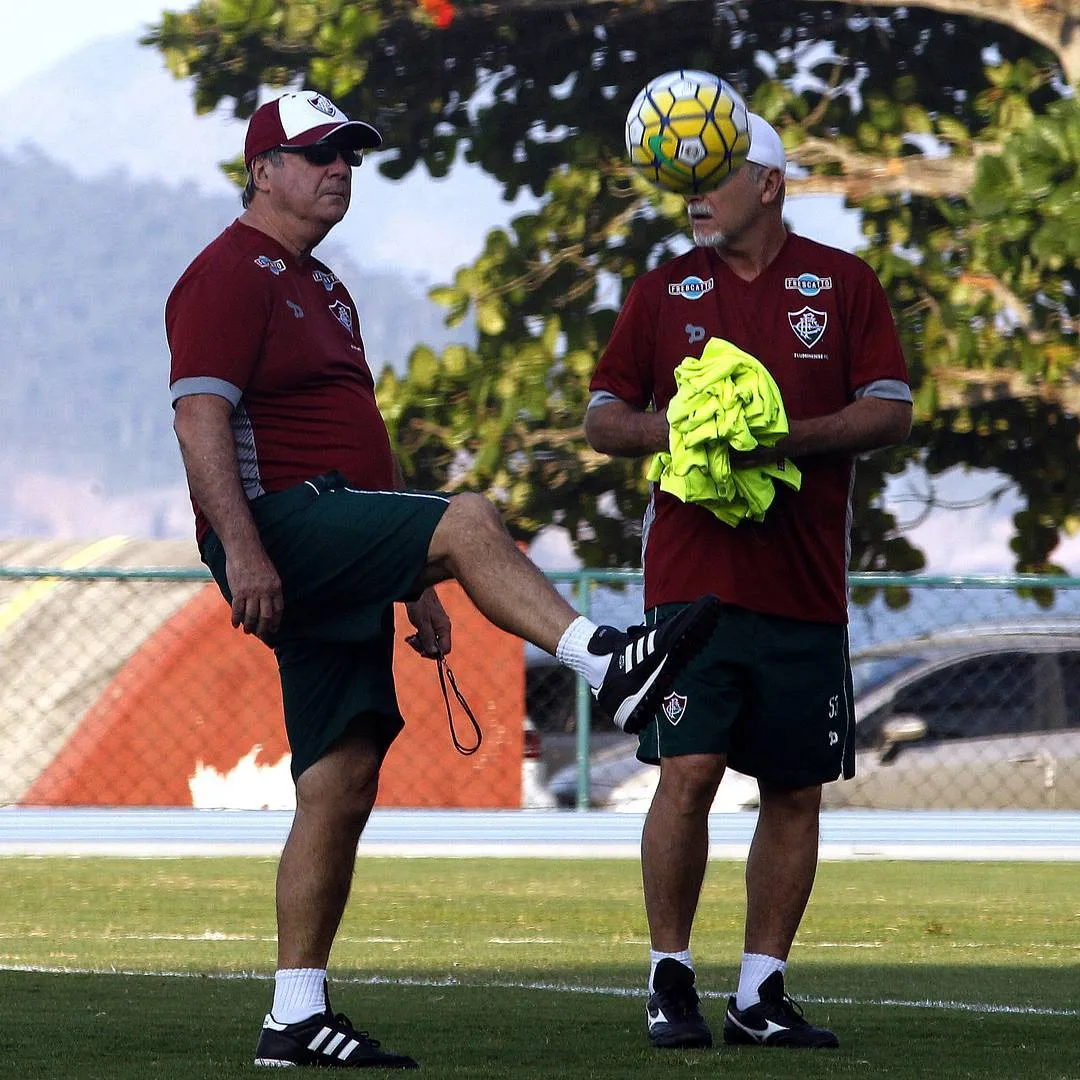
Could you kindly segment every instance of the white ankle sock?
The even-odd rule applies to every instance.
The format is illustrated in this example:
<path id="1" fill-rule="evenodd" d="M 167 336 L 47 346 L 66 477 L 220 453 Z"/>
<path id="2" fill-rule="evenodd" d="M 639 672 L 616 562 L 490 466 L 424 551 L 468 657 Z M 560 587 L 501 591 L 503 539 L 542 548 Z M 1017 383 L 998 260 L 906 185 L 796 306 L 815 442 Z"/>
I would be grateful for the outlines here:
<path id="1" fill-rule="evenodd" d="M 323 1012 L 327 1006 L 324 989 L 327 973 L 325 969 L 280 969 L 276 971 L 274 999 L 271 1014 L 278 1023 L 296 1023 Z"/>
<path id="2" fill-rule="evenodd" d="M 694 969 L 689 948 L 676 952 L 664 952 L 650 949 L 650 971 L 648 983 L 648 991 L 651 995 L 654 990 L 654 977 L 657 966 L 661 960 L 669 958 L 677 961 L 693 971 Z"/>
<path id="3" fill-rule="evenodd" d="M 597 629 L 597 625 L 580 615 L 570 625 L 562 635 L 556 649 L 556 658 L 572 670 L 586 679 L 590 686 L 596 690 L 601 684 L 611 661 L 610 653 L 598 656 L 588 652 L 588 644 Z"/>
<path id="4" fill-rule="evenodd" d="M 743 953 L 738 987 L 736 994 L 736 1007 L 741 1010 L 760 1002 L 759 987 L 770 975 L 777 971 L 784 973 L 786 969 L 786 962 L 764 954 Z"/>

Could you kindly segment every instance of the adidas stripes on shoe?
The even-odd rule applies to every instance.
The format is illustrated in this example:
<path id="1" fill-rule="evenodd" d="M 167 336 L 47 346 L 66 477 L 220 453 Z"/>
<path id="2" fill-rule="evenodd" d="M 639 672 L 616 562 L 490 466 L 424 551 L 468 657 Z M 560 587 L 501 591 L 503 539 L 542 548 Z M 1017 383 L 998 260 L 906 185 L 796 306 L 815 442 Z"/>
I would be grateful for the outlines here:
<path id="1" fill-rule="evenodd" d="M 254 1062 L 256 1066 L 280 1067 L 311 1066 L 353 1068 L 390 1068 L 415 1069 L 419 1066 L 412 1058 L 382 1050 L 379 1041 L 371 1038 L 367 1032 L 357 1031 L 346 1016 L 327 1011 L 293 1024 L 279 1024 L 270 1014 L 266 1016 L 257 1046 Z"/>
<path id="2" fill-rule="evenodd" d="M 716 596 L 706 595 L 654 627 L 634 626 L 623 632 L 608 626 L 599 627 L 588 644 L 589 651 L 596 655 L 610 654 L 612 659 L 602 685 L 592 692 L 598 703 L 609 715 L 617 727 L 629 734 L 636 734 L 649 723 L 659 704 L 682 668 L 707 642 L 718 621 L 722 605 Z"/>

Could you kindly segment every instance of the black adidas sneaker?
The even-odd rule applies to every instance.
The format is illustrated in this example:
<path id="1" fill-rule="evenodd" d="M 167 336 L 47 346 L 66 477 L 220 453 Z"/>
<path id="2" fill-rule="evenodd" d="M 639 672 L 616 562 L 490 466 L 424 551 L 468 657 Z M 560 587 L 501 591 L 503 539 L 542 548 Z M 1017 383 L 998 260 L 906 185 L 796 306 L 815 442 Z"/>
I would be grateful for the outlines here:
<path id="1" fill-rule="evenodd" d="M 666 958 L 658 963 L 653 978 L 654 991 L 648 1000 L 646 1011 L 649 1039 L 653 1046 L 660 1048 L 707 1048 L 712 1046 L 711 1032 L 699 1009 L 699 997 L 694 987 L 695 975 L 692 969 L 674 959 Z"/>
<path id="2" fill-rule="evenodd" d="M 355 1030 L 347 1017 L 341 1014 L 332 1014 L 329 1010 L 294 1024 L 279 1024 L 270 1014 L 266 1016 L 257 1046 L 254 1062 L 255 1066 L 284 1067 L 298 1066 L 413 1069 L 420 1067 L 412 1058 L 382 1050 L 379 1042 L 364 1032 Z"/>
<path id="3" fill-rule="evenodd" d="M 598 628 L 588 645 L 588 650 L 595 655 L 611 654 L 612 660 L 602 685 L 593 691 L 594 697 L 618 727 L 629 734 L 636 734 L 649 723 L 659 704 L 682 668 L 707 642 L 718 621 L 722 606 L 718 597 L 706 595 L 654 627 L 636 625 L 623 632 L 607 626 Z"/>
<path id="4" fill-rule="evenodd" d="M 723 1032 L 725 1044 L 734 1045 L 746 1044 L 793 1048 L 838 1048 L 839 1042 L 833 1031 L 813 1026 L 804 1018 L 801 1007 L 785 993 L 783 973 L 776 971 L 762 982 L 759 988 L 760 1001 L 744 1010 L 736 1008 L 734 995 L 729 999 Z"/>

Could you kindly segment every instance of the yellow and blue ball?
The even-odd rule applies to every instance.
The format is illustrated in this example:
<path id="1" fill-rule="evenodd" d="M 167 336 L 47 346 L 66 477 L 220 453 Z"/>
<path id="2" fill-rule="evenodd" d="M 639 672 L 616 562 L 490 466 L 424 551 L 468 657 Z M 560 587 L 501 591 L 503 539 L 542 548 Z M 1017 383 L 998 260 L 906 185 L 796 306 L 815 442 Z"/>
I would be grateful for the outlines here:
<path id="1" fill-rule="evenodd" d="M 750 145 L 748 108 L 741 95 L 723 79 L 706 72 L 681 69 L 655 77 L 638 94 L 628 112 L 625 129 L 626 145 L 631 165 L 652 183 L 663 189 L 682 195 L 701 194 L 715 188 L 745 161 Z"/>

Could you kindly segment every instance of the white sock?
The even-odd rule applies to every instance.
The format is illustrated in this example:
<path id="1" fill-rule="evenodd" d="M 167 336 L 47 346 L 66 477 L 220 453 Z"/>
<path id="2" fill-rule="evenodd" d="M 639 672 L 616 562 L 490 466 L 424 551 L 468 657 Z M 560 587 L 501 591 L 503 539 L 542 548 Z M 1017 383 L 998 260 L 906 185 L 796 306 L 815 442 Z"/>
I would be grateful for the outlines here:
<path id="1" fill-rule="evenodd" d="M 325 969 L 305 969 L 280 969 L 276 971 L 274 999 L 270 1015 L 279 1023 L 296 1023 L 323 1012 L 327 1006 L 324 990 L 327 973 Z"/>
<path id="2" fill-rule="evenodd" d="M 597 628 L 596 624 L 580 615 L 570 625 L 562 635 L 556 649 L 556 658 L 572 670 L 586 679 L 590 686 L 596 690 L 601 684 L 611 661 L 611 654 L 595 655 L 589 652 L 587 646 Z"/>
<path id="3" fill-rule="evenodd" d="M 668 958 L 676 960 L 693 971 L 694 969 L 689 948 L 676 952 L 664 952 L 650 949 L 650 971 L 648 983 L 648 991 L 651 995 L 654 990 L 654 977 L 657 966 L 661 960 Z"/>
<path id="4" fill-rule="evenodd" d="M 760 1002 L 759 987 L 770 975 L 777 971 L 783 974 L 786 970 L 786 962 L 764 954 L 743 953 L 739 980 L 736 996 L 736 1007 L 742 1010 Z"/>

